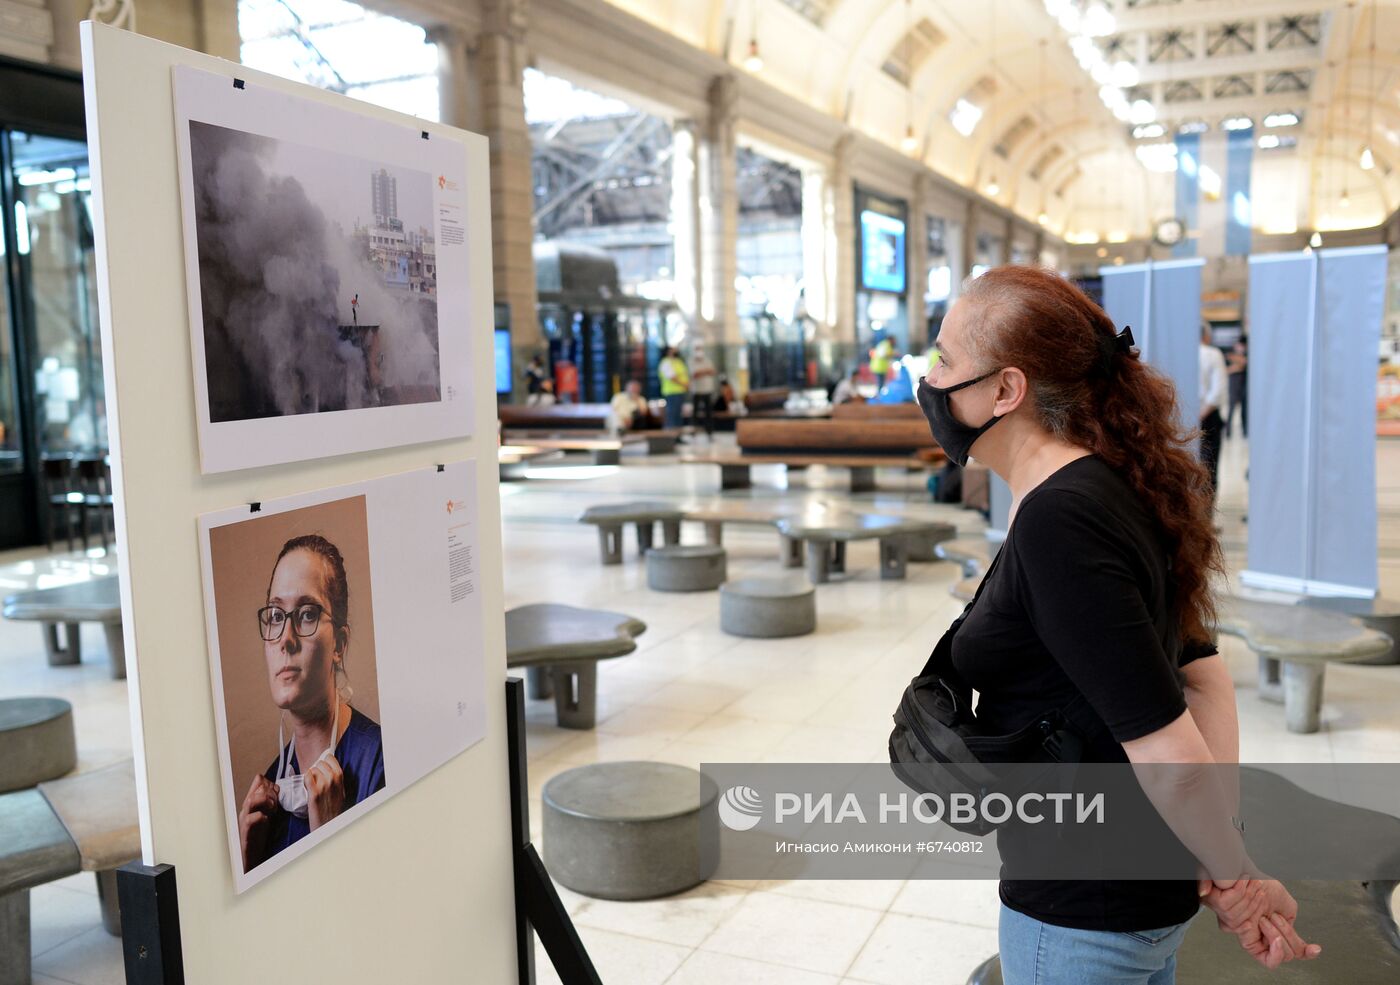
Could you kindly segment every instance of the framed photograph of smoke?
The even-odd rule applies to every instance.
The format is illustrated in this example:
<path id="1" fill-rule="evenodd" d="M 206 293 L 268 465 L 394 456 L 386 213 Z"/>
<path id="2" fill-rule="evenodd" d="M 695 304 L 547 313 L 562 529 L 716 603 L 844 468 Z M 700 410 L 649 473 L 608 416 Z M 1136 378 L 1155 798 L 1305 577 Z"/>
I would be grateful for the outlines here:
<path id="1" fill-rule="evenodd" d="M 475 463 L 463 462 L 381 478 L 200 516 L 199 520 L 205 607 L 227 839 L 236 891 L 243 892 L 477 742 L 485 732 L 481 611 L 475 571 L 478 553 Z"/>
<path id="2" fill-rule="evenodd" d="M 177 66 L 174 85 L 193 370 L 202 472 L 214 473 L 470 435 L 471 430 L 469 312 L 471 293 L 492 288 L 473 283 L 467 254 L 483 239 L 474 227 L 489 217 L 468 215 L 464 149 L 367 107 L 364 114 Z"/>

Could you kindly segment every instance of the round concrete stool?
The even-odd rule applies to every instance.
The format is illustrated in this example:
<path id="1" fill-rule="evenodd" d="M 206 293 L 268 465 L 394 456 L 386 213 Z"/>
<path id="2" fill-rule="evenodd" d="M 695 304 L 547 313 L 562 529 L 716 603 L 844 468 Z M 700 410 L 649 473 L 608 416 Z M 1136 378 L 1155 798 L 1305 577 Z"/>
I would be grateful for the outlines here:
<path id="1" fill-rule="evenodd" d="M 720 618 L 723 631 L 735 636 L 761 638 L 772 638 L 804 635 L 814 632 L 816 625 L 815 587 L 803 577 L 749 579 L 727 583 L 720 589 Z"/>
<path id="2" fill-rule="evenodd" d="M 616 900 L 648 899 L 677 893 L 703 882 L 709 875 L 701 856 L 701 817 L 713 824 L 714 812 L 709 809 L 718 796 L 714 783 L 691 768 L 656 762 L 612 762 L 573 768 L 548 780 L 542 791 L 544 860 L 551 876 L 569 889 L 591 897 Z"/>
<path id="3" fill-rule="evenodd" d="M 0 757 L 0 793 L 33 787 L 41 782 L 54 779 L 71 772 L 76 767 L 76 747 L 72 708 L 67 701 L 55 698 L 27 697 L 0 700 L 0 748 L 5 751 Z"/>
<path id="4" fill-rule="evenodd" d="M 653 590 L 679 592 L 712 590 L 722 585 L 726 577 L 726 551 L 720 546 L 682 546 L 676 545 L 649 549 L 646 554 L 648 586 Z"/>

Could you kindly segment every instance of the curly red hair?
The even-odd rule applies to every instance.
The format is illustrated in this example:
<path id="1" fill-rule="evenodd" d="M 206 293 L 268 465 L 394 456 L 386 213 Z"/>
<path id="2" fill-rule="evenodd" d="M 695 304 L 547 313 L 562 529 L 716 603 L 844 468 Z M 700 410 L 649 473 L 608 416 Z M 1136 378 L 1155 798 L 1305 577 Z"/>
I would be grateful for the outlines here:
<path id="1" fill-rule="evenodd" d="M 1136 353 L 1119 353 L 1113 342 L 1117 327 L 1104 311 L 1074 284 L 1053 272 L 1029 266 L 1001 266 L 972 281 L 962 296 L 973 353 L 986 366 L 1016 366 L 1026 374 L 1039 424 L 1056 437 L 1093 452 L 1123 477 L 1158 524 L 1169 552 L 1172 608 L 1185 641 L 1202 642 L 1213 639 L 1216 616 L 1210 576 L 1224 573 L 1223 557 L 1212 523 L 1213 492 L 1207 472 L 1192 447 L 1200 431 L 1179 426 L 1174 385 L 1168 377 L 1141 361 Z"/>

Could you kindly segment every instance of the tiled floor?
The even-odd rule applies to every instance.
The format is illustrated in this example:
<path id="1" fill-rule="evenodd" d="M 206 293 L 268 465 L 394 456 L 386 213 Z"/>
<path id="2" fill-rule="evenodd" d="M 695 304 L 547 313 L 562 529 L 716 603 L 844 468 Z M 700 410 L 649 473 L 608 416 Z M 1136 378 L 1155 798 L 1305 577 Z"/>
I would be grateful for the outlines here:
<path id="1" fill-rule="evenodd" d="M 503 487 L 506 604 L 552 601 L 622 610 L 648 622 L 636 653 L 600 666 L 598 726 L 588 733 L 557 729 L 548 702 L 530 702 L 528 731 L 532 825 L 539 840 L 540 789 L 559 770 L 604 759 L 651 758 L 689 765 L 707 761 L 882 761 L 893 703 L 960 605 L 948 595 L 956 570 L 948 564 L 912 565 L 907 582 L 880 582 L 872 543 L 851 547 L 848 580 L 820 587 L 818 634 L 793 640 L 743 641 L 720 632 L 715 593 L 661 595 L 649 591 L 628 530 L 626 564 L 605 569 L 598 564 L 596 534 L 573 519 L 590 504 L 640 498 L 684 501 L 717 495 L 717 470 L 630 458 L 622 468 L 537 469 L 529 481 Z M 911 983 L 962 984 L 973 967 L 996 950 L 997 899 L 994 882 L 713 882 L 673 898 L 636 904 L 594 900 L 560 891 L 607 985 Z M 1255 699 L 1251 655 L 1229 638 L 1223 648 L 1238 683 L 1243 758 L 1258 761 L 1400 760 L 1400 667 L 1329 668 L 1323 731 L 1304 737 L 1284 732 L 1281 709 Z M 130 753 L 124 685 L 108 680 L 100 631 L 85 634 L 86 659 L 80 668 L 47 668 L 36 626 L 0 623 L 0 693 L 60 694 L 76 704 L 82 766 L 95 767 Z M 119 947 L 101 928 L 92 877 L 74 877 L 33 892 L 35 982 L 89 985 L 121 981 Z M 1379 444 L 1382 594 L 1400 598 L 1400 441 Z M 920 476 L 881 475 L 892 488 L 856 497 L 866 509 L 899 509 L 948 520 L 971 533 L 983 527 L 975 514 L 929 504 Z M 1222 479 L 1221 522 L 1233 569 L 1242 560 L 1245 448 L 1227 443 Z M 725 536 L 731 578 L 776 573 L 776 536 L 766 529 L 730 527 Z M 812 469 L 783 491 L 781 470 L 758 468 L 753 498 L 802 497 L 846 499 L 845 473 Z M 12 591 L 23 579 L 70 577 L 72 568 L 22 571 L 0 556 L 0 591 Z M 539 981 L 557 981 L 541 951 Z M 700 530 L 687 528 L 686 541 L 699 540 Z"/>

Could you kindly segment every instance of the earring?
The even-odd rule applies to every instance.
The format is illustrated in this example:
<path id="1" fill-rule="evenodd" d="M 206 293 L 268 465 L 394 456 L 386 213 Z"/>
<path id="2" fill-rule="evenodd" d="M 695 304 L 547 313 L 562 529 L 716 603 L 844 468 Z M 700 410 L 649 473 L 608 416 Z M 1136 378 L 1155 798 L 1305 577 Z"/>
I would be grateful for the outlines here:
<path id="1" fill-rule="evenodd" d="M 343 662 L 338 662 L 335 666 L 335 672 L 340 682 L 337 689 L 338 695 L 341 701 L 348 703 L 353 696 L 353 689 L 349 683 L 347 674 L 344 668 Z"/>

